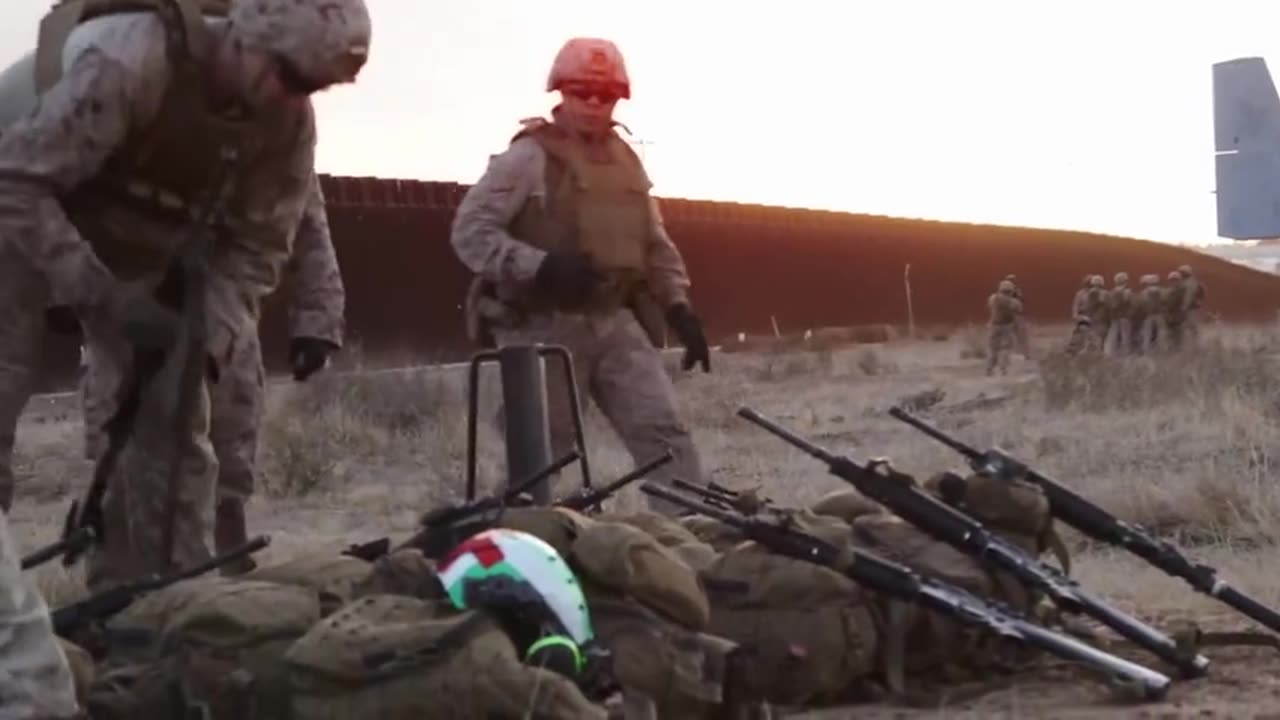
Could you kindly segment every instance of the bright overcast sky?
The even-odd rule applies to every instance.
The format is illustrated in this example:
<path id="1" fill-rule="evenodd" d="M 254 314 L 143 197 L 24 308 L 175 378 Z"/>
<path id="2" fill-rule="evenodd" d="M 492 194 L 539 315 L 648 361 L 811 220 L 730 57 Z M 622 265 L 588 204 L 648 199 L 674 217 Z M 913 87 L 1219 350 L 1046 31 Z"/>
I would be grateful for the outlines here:
<path id="1" fill-rule="evenodd" d="M 318 97 L 321 172 L 473 182 L 491 153 L 502 149 L 522 117 L 547 112 L 555 99 L 542 90 L 550 61 L 565 37 L 582 34 L 613 38 L 625 54 L 633 80 L 633 99 L 620 104 L 618 116 L 641 138 L 657 194 L 827 208 L 881 214 L 1091 230 L 1179 242 L 1213 242 L 1215 237 L 1211 88 L 1212 62 L 1280 50 L 1280 2 L 1233 0 L 963 0 L 806 1 L 652 0 L 642 3 L 607 0 L 371 0 L 375 29 L 371 60 L 357 84 Z M 31 47 L 46 0 L 4 0 L 0 61 L 7 64 Z"/>

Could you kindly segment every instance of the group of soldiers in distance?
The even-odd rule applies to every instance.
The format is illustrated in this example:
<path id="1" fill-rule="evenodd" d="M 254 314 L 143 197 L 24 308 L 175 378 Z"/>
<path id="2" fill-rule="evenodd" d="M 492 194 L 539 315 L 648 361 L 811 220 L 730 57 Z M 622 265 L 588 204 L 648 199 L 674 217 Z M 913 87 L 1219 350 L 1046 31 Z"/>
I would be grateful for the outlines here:
<path id="1" fill-rule="evenodd" d="M 1185 263 L 1167 275 L 1163 284 L 1156 273 L 1141 275 L 1138 288 L 1130 288 L 1128 272 L 1117 272 L 1109 289 L 1101 274 L 1086 274 L 1072 301 L 1071 311 L 1074 327 L 1064 352 L 1071 355 L 1101 352 L 1111 356 L 1144 355 L 1180 350 L 1198 338 L 1199 313 L 1206 295 L 1204 284 Z M 1023 292 L 1014 274 L 1001 279 L 996 292 L 988 297 L 989 323 L 987 375 L 992 375 L 998 369 L 1006 375 L 1010 356 L 1015 348 L 1025 357 L 1030 358 L 1030 350 L 1023 313 Z"/>

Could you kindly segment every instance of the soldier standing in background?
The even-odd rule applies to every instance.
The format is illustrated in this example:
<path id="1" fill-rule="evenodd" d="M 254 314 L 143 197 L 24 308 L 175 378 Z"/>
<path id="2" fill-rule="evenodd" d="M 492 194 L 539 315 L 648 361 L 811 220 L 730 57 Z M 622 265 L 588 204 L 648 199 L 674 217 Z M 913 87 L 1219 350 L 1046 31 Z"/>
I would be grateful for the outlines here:
<path id="1" fill-rule="evenodd" d="M 1193 345 L 1198 342 L 1200 334 L 1200 313 L 1206 293 L 1203 281 L 1193 274 L 1192 268 L 1188 265 L 1184 264 L 1177 269 L 1182 278 L 1182 282 L 1185 287 L 1183 313 L 1184 317 L 1183 321 L 1185 338 L 1188 343 Z"/>
<path id="2" fill-rule="evenodd" d="M 1022 305 L 1023 311 L 1018 314 L 1015 323 L 1015 340 L 1018 351 L 1024 358 L 1029 360 L 1031 356 L 1029 344 L 1029 336 L 1025 319 L 1025 302 L 1024 293 L 1014 274 L 1009 274 L 1003 279 L 1013 284 L 1014 290 L 1013 297 Z"/>
<path id="3" fill-rule="evenodd" d="M 1138 345 L 1142 354 L 1153 354 L 1167 341 L 1164 311 L 1164 291 L 1160 286 L 1158 274 L 1147 274 L 1141 277 L 1142 290 L 1136 299 L 1137 316 L 1141 318 L 1138 335 Z"/>
<path id="4" fill-rule="evenodd" d="M 1164 344 L 1166 348 L 1171 351 L 1182 350 L 1184 342 L 1184 325 L 1187 308 L 1187 291 L 1182 274 L 1175 270 L 1168 273 L 1163 294 L 1162 310 L 1164 317 L 1164 327 L 1167 333 L 1167 340 Z"/>
<path id="5" fill-rule="evenodd" d="M 207 349 L 213 373 L 228 365 L 249 334 L 256 336 L 261 299 L 275 289 L 302 217 L 324 212 L 314 177 L 315 122 L 309 95 L 335 84 L 352 82 L 367 59 L 371 23 L 363 0 L 258 0 L 232 3 L 227 18 L 203 18 L 192 3 L 181 0 L 162 12 L 110 12 L 87 20 L 36 50 L 37 66 L 64 68 L 42 84 L 40 102 L 0 136 L 0 248 L 4 307 L 31 307 L 32 287 L 47 286 L 54 305 L 72 307 L 84 328 L 90 367 L 86 377 L 86 423 L 115 415 L 116 389 L 134 373 L 132 350 L 168 351 L 181 333 L 179 316 L 153 295 L 182 238 L 194 230 L 216 236 L 209 256 Z M 206 540 L 214 493 L 215 461 L 208 442 L 208 389 L 202 384 L 187 427 L 180 478 L 170 479 L 167 453 L 155 452 L 150 443 L 169 442 L 175 432 L 164 397 L 145 398 L 102 504 L 105 530 L 101 550 L 91 558 L 90 584 L 114 584 L 142 574 L 198 563 L 210 556 Z M 32 339 L 3 328 L 0 352 L 22 351 Z M 227 180 L 215 189 L 209 179 L 221 175 Z"/>
<path id="6" fill-rule="evenodd" d="M 1076 292 L 1073 298 L 1071 308 L 1071 318 L 1075 319 L 1084 312 L 1086 296 L 1091 286 L 1093 275 L 1088 273 L 1083 279 L 1081 286 Z"/>
<path id="7" fill-rule="evenodd" d="M 616 134 L 613 112 L 618 100 L 632 97 L 624 59 L 612 41 L 577 37 L 565 43 L 553 62 L 545 89 L 561 92 L 561 103 L 551 110 L 551 119 L 527 119 L 504 152 L 491 157 L 487 170 L 462 199 L 453 221 L 451 241 L 458 258 L 477 276 L 468 295 L 468 325 L 475 340 L 490 336 L 497 345 L 545 343 L 568 347 L 588 396 L 595 400 L 638 464 L 671 449 L 676 459 L 654 475 L 658 481 L 674 476 L 692 482 L 701 482 L 701 462 L 691 434 L 677 411 L 675 390 L 656 347 L 663 341 L 662 317 L 686 350 L 682 365 L 710 370 L 709 348 L 688 296 L 689 281 L 682 256 L 667 234 L 643 164 L 628 143 Z M 552 453 L 558 457 L 573 448 L 567 393 L 559 373 L 547 373 Z"/>
<path id="8" fill-rule="evenodd" d="M 989 314 L 988 362 L 986 375 L 991 376 L 998 365 L 1002 375 L 1007 375 L 1010 351 L 1017 337 L 1017 324 L 1022 312 L 1022 302 L 1015 296 L 1016 287 L 1010 280 L 1004 280 L 999 283 L 997 291 L 989 296 L 987 303 Z"/>
<path id="9" fill-rule="evenodd" d="M 1107 312 L 1109 320 L 1104 349 L 1107 355 L 1118 356 L 1129 354 L 1131 346 L 1133 304 L 1132 291 L 1127 287 L 1128 273 L 1120 272 L 1114 276 L 1114 284 L 1107 296 Z"/>

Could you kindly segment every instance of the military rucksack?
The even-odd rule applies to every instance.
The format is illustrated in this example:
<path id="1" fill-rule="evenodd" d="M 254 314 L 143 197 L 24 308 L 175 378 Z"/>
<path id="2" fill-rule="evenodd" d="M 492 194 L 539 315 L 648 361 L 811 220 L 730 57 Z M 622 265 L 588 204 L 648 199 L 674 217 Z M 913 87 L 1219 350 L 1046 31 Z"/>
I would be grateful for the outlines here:
<path id="1" fill-rule="evenodd" d="M 133 663 L 107 670 L 90 692 L 91 704 L 106 718 L 171 717 L 175 708 L 200 709 L 209 720 L 285 720 L 288 716 L 288 681 L 283 656 L 288 647 L 321 619 L 319 592 L 307 587 L 232 578 L 210 578 L 178 583 L 144 597 L 115 619 L 111 627 L 117 632 L 129 629 L 157 632 L 158 640 L 150 649 L 149 658 L 135 657 Z"/>
<path id="2" fill-rule="evenodd" d="M 906 676 L 932 676 L 945 682 L 977 679 L 993 668 L 1004 668 L 1021 663 L 1025 658 L 987 634 L 914 606 L 886 598 L 883 602 L 885 619 L 886 680 L 895 693 L 905 693 Z M 980 597 L 996 600 L 1022 613 L 1031 613 L 1041 599 L 1038 593 L 1029 592 L 1016 578 L 940 541 L 892 514 L 860 516 L 853 524 L 854 545 L 964 589 Z M 1024 493 L 1022 487 L 1006 494 L 993 483 L 976 482 L 966 496 L 965 509 L 989 529 L 1038 556 L 1036 528 L 1043 528 L 1048 505 L 1037 511 L 1036 493 Z M 1005 512 L 1021 506 L 1026 518 Z M 980 487 L 990 492 L 985 494 L 975 491 Z"/>
<path id="3" fill-rule="evenodd" d="M 571 546 L 569 556 L 573 566 L 593 582 L 629 597 L 689 629 L 700 631 L 706 627 L 710 613 L 708 601 L 695 571 L 672 550 L 660 544 L 654 537 L 635 527 L 622 523 L 597 522 L 582 530 Z"/>
<path id="4" fill-rule="evenodd" d="M 402 596 L 370 595 L 345 606 L 317 624 L 289 649 L 287 656 L 292 678 L 292 720 L 418 720 L 425 717 L 476 720 L 537 718 L 543 720 L 605 720 L 606 712 L 588 701 L 571 681 L 550 671 L 524 664 L 510 639 L 490 616 L 479 612 L 456 612 L 451 606 Z"/>
<path id="5" fill-rule="evenodd" d="M 826 567 L 774 554 L 753 543 L 744 543 L 725 552 L 701 575 L 712 602 L 710 632 L 740 644 L 746 684 L 774 703 L 819 705 L 839 701 L 864 678 L 876 671 L 880 649 L 879 623 L 869 594 L 852 580 Z"/>
<path id="6" fill-rule="evenodd" d="M 261 566 L 248 573 L 241 575 L 241 579 L 300 586 L 318 593 L 323 616 L 352 600 L 354 586 L 368 576 L 373 568 L 370 562 L 331 551 L 321 551 L 296 556 L 284 561 Z"/>

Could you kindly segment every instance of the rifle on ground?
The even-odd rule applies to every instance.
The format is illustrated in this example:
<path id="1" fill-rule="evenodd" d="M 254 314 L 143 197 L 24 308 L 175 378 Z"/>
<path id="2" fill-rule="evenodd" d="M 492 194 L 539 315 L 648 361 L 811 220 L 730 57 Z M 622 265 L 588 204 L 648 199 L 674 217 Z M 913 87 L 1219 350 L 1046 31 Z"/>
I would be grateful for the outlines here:
<path id="1" fill-rule="evenodd" d="M 388 537 L 351 545 L 341 554 L 372 562 L 394 550 L 412 547 L 419 549 L 429 558 L 440 557 L 464 538 L 491 524 L 491 520 L 480 516 L 518 502 L 523 494 L 579 458 L 581 454 L 575 448 L 538 472 L 499 493 L 481 497 L 465 503 L 438 507 L 424 514 L 419 520 L 420 530 L 393 549 Z"/>
<path id="2" fill-rule="evenodd" d="M 114 587 L 69 605 L 58 608 L 50 614 L 54 632 L 59 636 L 70 639 L 83 629 L 100 624 L 125 609 L 141 596 L 184 580 L 196 577 L 257 552 L 270 545 L 270 536 L 260 535 L 241 546 L 188 569 L 176 571 L 161 576 L 154 574 Z"/>
<path id="3" fill-rule="evenodd" d="M 1195 563 L 1168 542 L 1157 539 L 1143 527 L 1122 521 L 1069 489 L 997 448 L 979 451 L 898 407 L 892 407 L 888 413 L 961 454 L 975 471 L 1002 477 L 1021 477 L 1040 486 L 1046 495 L 1054 518 L 1097 541 L 1121 548 L 1142 559 L 1169 575 L 1182 579 L 1198 592 L 1215 598 L 1273 631 L 1280 632 L 1280 614 L 1234 588 L 1219 577 L 1216 569 L 1205 564 Z"/>
<path id="4" fill-rule="evenodd" d="M 875 460 L 863 466 L 847 456 L 838 456 L 800 437 L 744 406 L 736 413 L 827 465 L 830 473 L 852 485 L 864 495 L 880 503 L 915 527 L 984 563 L 990 563 L 1014 576 L 1027 587 L 1042 592 L 1065 612 L 1087 615 L 1179 669 L 1185 678 L 1205 676 L 1210 661 L 1201 654 L 1187 651 L 1168 635 L 1094 596 L 1059 570 L 1042 562 L 998 535 L 987 530 L 981 523 L 920 489 L 912 478 L 889 467 L 886 460 Z"/>
<path id="5" fill-rule="evenodd" d="M 93 542 L 95 536 L 92 527 L 82 527 L 74 530 L 66 537 L 56 542 L 38 549 L 21 560 L 21 569 L 25 571 L 43 564 L 65 553 L 82 552 Z"/>
<path id="6" fill-rule="evenodd" d="M 602 510 L 601 503 L 606 499 L 624 487 L 645 477 L 658 468 L 672 461 L 675 457 L 670 450 L 666 450 L 661 456 L 631 471 L 614 481 L 598 488 L 584 488 L 553 503 L 554 506 L 582 512 L 592 507 L 596 511 Z"/>
<path id="7" fill-rule="evenodd" d="M 1144 700 L 1158 700 L 1164 697 L 1171 682 L 1167 676 L 1036 624 L 1005 606 L 873 554 L 853 547 L 839 548 L 821 539 L 780 524 L 721 510 L 687 498 L 652 483 L 645 483 L 642 491 L 712 518 L 737 529 L 747 538 L 779 555 L 823 566 L 847 576 L 862 586 L 893 599 L 909 602 L 968 626 L 980 628 L 1004 638 L 1014 640 L 1066 660 L 1079 663 L 1127 687 L 1139 687 Z M 853 561 L 846 566 L 841 556 L 849 552 Z"/>
<path id="8" fill-rule="evenodd" d="M 702 486 L 676 478 L 670 482 L 673 486 L 697 495 L 706 502 L 722 509 L 734 510 L 745 515 L 754 515 L 764 510 L 779 511 L 771 499 L 758 495 L 755 489 L 744 491 L 737 491 L 709 480 Z"/>

